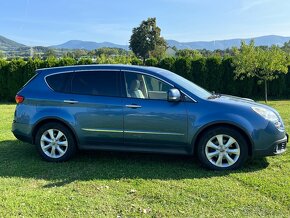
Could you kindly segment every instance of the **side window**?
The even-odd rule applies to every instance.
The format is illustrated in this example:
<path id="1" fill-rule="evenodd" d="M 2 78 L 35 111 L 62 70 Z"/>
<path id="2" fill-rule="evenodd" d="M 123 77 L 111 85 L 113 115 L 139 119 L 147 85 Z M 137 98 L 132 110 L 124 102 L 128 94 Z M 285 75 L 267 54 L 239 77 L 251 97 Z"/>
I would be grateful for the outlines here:
<path id="1" fill-rule="evenodd" d="M 107 96 L 116 97 L 120 96 L 119 79 L 119 72 L 115 71 L 90 71 L 86 72 L 76 72 L 72 81 L 72 93 L 78 94 L 91 95 Z"/>
<path id="2" fill-rule="evenodd" d="M 125 85 L 127 97 L 134 98 L 152 99 L 167 100 L 167 91 L 172 88 L 170 85 L 155 78 L 150 76 L 137 73 L 126 72 L 125 75 Z"/>
<path id="3" fill-rule="evenodd" d="M 50 87 L 51 88 L 55 91 L 57 92 L 61 92 L 66 93 L 70 92 L 70 86 L 73 73 L 61 73 L 52 75 L 46 77 L 46 81 Z"/>

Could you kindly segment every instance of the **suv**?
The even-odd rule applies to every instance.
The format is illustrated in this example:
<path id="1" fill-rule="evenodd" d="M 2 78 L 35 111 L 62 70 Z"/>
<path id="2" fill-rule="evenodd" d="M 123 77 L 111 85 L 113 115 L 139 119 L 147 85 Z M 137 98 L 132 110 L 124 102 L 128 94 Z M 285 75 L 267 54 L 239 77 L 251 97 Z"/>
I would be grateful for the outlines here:
<path id="1" fill-rule="evenodd" d="M 12 131 L 18 139 L 35 144 L 42 158 L 48 161 L 59 162 L 68 160 L 79 149 L 91 149 L 167 153 L 197 155 L 202 164 L 208 168 L 216 170 L 234 169 L 242 165 L 249 156 L 263 155 L 262 156 L 279 154 L 285 151 L 288 138 L 284 128 L 283 122 L 277 111 L 270 107 L 257 103 L 252 100 L 232 96 L 212 94 L 191 82 L 169 71 L 160 68 L 120 65 L 88 65 L 80 66 L 61 67 L 37 70 L 35 75 L 16 95 L 17 104 Z"/>

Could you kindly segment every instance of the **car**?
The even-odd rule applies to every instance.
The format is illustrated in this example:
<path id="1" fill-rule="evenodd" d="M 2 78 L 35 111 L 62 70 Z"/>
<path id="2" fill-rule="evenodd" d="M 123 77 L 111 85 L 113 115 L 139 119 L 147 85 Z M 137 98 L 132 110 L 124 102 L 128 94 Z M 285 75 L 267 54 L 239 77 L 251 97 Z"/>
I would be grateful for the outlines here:
<path id="1" fill-rule="evenodd" d="M 12 131 L 16 138 L 23 141 L 35 144 L 39 153 L 44 160 L 55 162 L 67 161 L 79 150 L 87 149 L 123 151 L 128 152 L 151 152 L 197 156 L 203 166 L 213 170 L 227 170 L 239 168 L 248 158 L 275 155 L 285 152 L 288 139 L 283 122 L 278 112 L 272 108 L 249 99 L 226 95 L 213 94 L 182 77 L 170 71 L 154 67 L 123 65 L 85 65 L 83 66 L 71 66 L 42 69 L 37 70 L 34 77 L 18 92 L 15 98 L 17 103 L 12 127 Z"/>

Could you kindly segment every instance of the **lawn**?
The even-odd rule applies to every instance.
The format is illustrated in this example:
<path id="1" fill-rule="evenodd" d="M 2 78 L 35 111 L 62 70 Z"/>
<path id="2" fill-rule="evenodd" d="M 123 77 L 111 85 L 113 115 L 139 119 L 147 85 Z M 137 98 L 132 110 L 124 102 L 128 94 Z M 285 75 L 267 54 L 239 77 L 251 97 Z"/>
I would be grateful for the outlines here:
<path id="1" fill-rule="evenodd" d="M 203 169 L 195 159 L 188 157 L 167 155 L 103 152 L 83 152 L 79 154 L 69 162 L 58 164 L 45 162 L 40 159 L 34 146 L 15 139 L 11 132 L 11 126 L 15 104 L 0 104 L 0 217 L 22 216 L 27 217 L 119 217 L 145 216 L 154 217 L 230 217 L 234 216 L 241 217 L 249 216 L 254 217 L 290 217 L 290 151 L 280 156 L 263 158 L 250 161 L 240 170 L 228 172 L 214 172 Z M 268 104 L 278 110 L 283 118 L 289 133 L 290 131 L 290 101 L 273 101 Z"/>

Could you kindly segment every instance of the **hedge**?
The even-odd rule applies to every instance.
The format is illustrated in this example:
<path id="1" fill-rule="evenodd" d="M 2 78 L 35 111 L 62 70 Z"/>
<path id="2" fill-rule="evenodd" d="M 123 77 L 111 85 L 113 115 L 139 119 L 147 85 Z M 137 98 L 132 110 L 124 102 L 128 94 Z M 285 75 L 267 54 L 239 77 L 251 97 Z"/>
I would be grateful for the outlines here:
<path id="1" fill-rule="evenodd" d="M 223 58 L 219 56 L 214 56 L 212 57 L 196 59 L 188 57 L 178 57 L 180 58 L 167 57 L 159 61 L 157 59 L 151 58 L 147 59 L 145 64 L 149 66 L 155 66 L 170 70 L 188 79 L 210 91 L 214 91 L 217 93 L 224 93 L 232 95 L 257 99 L 263 99 L 264 93 L 263 85 L 257 85 L 257 79 L 249 78 L 242 80 L 234 80 L 234 69 L 231 57 Z M 90 59 L 84 59 L 76 60 L 72 58 L 64 58 L 58 59 L 51 57 L 45 60 L 35 59 L 31 59 L 27 61 L 20 59 L 15 59 L 11 61 L 0 59 L 0 101 L 13 101 L 16 93 L 34 74 L 36 69 L 40 68 L 81 64 L 104 63 L 142 64 L 142 62 L 138 59 L 125 56 L 109 58 L 101 57 L 93 61 Z M 279 78 L 269 83 L 269 97 L 273 99 L 290 99 L 290 73 L 287 74 L 279 75 Z"/>

